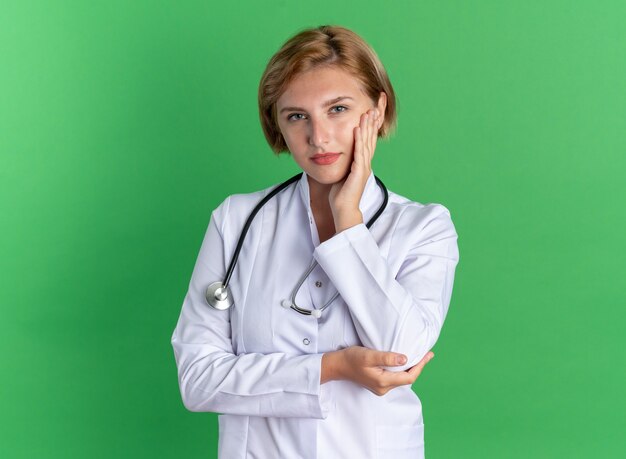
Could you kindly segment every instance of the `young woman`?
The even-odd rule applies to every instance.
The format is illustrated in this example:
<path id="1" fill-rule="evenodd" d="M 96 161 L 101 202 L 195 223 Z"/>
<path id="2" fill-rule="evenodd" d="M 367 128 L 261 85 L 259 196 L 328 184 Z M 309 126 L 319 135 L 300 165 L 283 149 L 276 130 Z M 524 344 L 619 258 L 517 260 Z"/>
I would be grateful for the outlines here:
<path id="1" fill-rule="evenodd" d="M 396 123 L 395 95 L 385 70 L 375 53 L 358 35 L 342 27 L 324 26 L 305 30 L 288 40 L 269 62 L 259 85 L 259 110 L 264 133 L 274 153 L 289 152 L 303 173 L 282 184 L 255 193 L 231 195 L 213 212 L 172 339 L 183 401 L 188 410 L 224 413 L 219 416 L 219 457 L 224 458 L 418 458 L 424 456 L 422 405 L 411 387 L 431 355 L 448 310 L 458 257 L 457 236 L 448 210 L 440 204 L 419 204 L 387 190 L 372 172 L 371 163 L 378 137 L 387 137 Z"/>

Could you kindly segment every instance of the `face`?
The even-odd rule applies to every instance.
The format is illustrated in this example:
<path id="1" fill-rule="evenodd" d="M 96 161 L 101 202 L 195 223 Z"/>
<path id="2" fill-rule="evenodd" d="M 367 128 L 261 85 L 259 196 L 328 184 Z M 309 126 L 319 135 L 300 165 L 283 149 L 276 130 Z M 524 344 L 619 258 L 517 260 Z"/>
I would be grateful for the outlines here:
<path id="1" fill-rule="evenodd" d="M 359 81 L 344 70 L 332 67 L 323 67 L 300 74 L 289 85 L 276 103 L 278 126 L 295 161 L 310 178 L 321 184 L 333 184 L 345 178 L 349 172 L 353 160 L 354 138 L 354 128 L 359 125 L 361 115 L 371 109 L 378 108 L 379 112 L 384 114 L 386 97 L 382 92 L 377 104 L 364 92 Z M 338 153 L 335 157 L 329 156 L 324 160 L 319 158 L 319 154 Z"/>

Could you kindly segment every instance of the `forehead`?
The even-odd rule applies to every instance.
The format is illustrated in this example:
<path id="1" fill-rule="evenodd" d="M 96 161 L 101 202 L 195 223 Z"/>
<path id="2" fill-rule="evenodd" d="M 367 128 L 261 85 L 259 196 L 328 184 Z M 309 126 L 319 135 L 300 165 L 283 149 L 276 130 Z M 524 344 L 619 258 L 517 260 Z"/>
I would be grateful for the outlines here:
<path id="1" fill-rule="evenodd" d="M 324 68 L 313 69 L 298 75 L 292 80 L 277 101 L 277 108 L 295 104 L 304 105 L 308 104 L 316 105 L 339 96 L 348 96 L 353 98 L 358 101 L 367 97 L 359 80 L 346 71 L 338 68 L 330 67 L 322 67 Z"/>

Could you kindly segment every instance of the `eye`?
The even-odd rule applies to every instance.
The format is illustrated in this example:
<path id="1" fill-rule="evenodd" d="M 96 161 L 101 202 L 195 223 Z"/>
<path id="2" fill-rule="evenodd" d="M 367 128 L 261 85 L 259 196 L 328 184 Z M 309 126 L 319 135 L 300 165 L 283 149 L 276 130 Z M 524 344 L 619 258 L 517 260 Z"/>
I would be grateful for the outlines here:
<path id="1" fill-rule="evenodd" d="M 294 114 L 289 114 L 287 117 L 287 121 L 297 121 L 302 119 L 307 115 L 305 115 L 301 113 L 292 113 Z M 341 113 L 346 111 L 349 109 L 345 106 L 339 105 L 335 106 L 334 106 L 330 108 L 331 113 Z"/>
<path id="2" fill-rule="evenodd" d="M 337 112 L 334 113 L 343 112 L 349 109 L 345 106 L 337 105 L 339 106 L 333 106 L 331 109 L 331 111 L 335 109 L 342 109 Z"/>
<path id="3" fill-rule="evenodd" d="M 303 118 L 295 118 L 293 117 L 304 116 L 303 114 L 299 113 L 295 113 L 287 116 L 287 120 L 290 121 L 295 121 L 301 119 Z"/>

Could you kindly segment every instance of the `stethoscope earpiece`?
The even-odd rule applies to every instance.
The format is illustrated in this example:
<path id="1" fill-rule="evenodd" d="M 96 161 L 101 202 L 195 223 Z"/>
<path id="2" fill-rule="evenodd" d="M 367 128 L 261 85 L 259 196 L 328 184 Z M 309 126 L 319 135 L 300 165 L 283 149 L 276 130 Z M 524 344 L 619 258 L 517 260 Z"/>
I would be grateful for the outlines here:
<path id="1" fill-rule="evenodd" d="M 281 306 L 286 309 L 288 309 L 292 306 L 292 302 L 290 300 L 286 299 L 285 299 L 281 301 Z"/>

